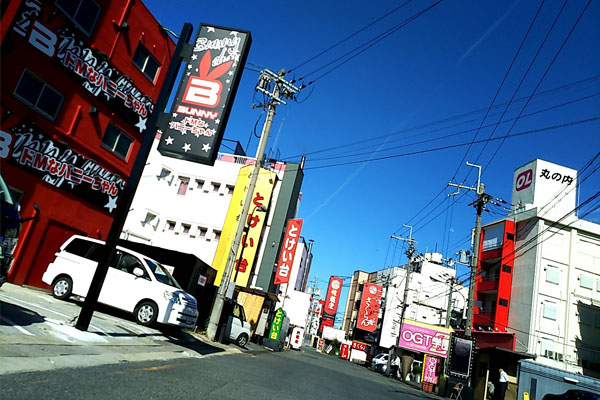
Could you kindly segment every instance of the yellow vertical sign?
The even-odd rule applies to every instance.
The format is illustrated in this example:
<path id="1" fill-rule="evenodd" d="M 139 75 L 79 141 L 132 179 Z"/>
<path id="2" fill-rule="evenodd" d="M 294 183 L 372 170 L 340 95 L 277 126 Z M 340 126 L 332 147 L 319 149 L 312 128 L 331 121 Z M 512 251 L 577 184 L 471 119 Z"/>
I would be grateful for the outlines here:
<path id="1" fill-rule="evenodd" d="M 236 285 L 247 286 L 251 270 L 256 254 L 260 237 L 266 216 L 266 212 L 256 211 L 261 205 L 268 209 L 275 181 L 276 173 L 261 168 L 259 174 L 251 201 L 246 224 L 248 234 L 246 239 L 241 261 L 240 256 L 244 240 L 243 236 L 239 247 L 236 252 L 235 268 L 232 274 L 231 281 L 237 276 Z M 216 287 L 220 285 L 227 261 L 228 255 L 231 250 L 236 230 L 249 184 L 253 166 L 249 165 L 240 169 L 238 177 L 224 224 L 212 265 L 218 271 L 214 283 Z"/>

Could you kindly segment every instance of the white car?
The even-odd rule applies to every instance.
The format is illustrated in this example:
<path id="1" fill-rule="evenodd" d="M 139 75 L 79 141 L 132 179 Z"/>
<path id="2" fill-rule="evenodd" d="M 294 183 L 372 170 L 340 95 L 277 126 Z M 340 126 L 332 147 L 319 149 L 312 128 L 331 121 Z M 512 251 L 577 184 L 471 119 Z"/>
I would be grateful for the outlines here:
<path id="1" fill-rule="evenodd" d="M 100 303 L 133 313 L 137 322 L 148 327 L 156 322 L 190 328 L 194 327 L 198 316 L 197 303 L 195 298 L 184 291 L 166 269 L 158 262 L 137 252 L 117 246 L 116 253 L 109 267 L 98 299 Z M 99 256 L 106 249 L 103 241 L 76 235 L 70 238 L 62 245 L 53 262 L 49 264 L 42 278 L 43 282 L 52 286 L 52 295 L 59 299 L 68 299 L 71 295 L 86 296 L 98 264 Z"/>
<path id="2" fill-rule="evenodd" d="M 388 365 L 389 354 L 385 353 L 379 353 L 372 359 L 371 366 L 371 370 L 384 373 L 387 371 Z"/>
<path id="3" fill-rule="evenodd" d="M 235 300 L 229 300 L 224 304 L 223 313 L 227 318 L 224 335 L 227 339 L 236 343 L 238 346 L 243 347 L 247 344 L 251 334 L 251 327 L 250 323 L 246 321 L 243 305 Z"/>

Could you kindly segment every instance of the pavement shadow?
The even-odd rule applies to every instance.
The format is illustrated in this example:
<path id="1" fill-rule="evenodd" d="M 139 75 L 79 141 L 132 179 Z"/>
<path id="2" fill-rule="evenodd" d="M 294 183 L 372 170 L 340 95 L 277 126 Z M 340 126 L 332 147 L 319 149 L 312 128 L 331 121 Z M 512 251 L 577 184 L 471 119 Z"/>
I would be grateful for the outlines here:
<path id="1" fill-rule="evenodd" d="M 171 343 L 195 352 L 202 355 L 207 355 L 219 353 L 226 351 L 221 348 L 213 346 L 184 331 L 179 331 L 176 336 L 166 335 L 168 341 Z"/>
<path id="2" fill-rule="evenodd" d="M 0 304 L 0 325 L 13 326 L 11 325 L 26 326 L 44 322 L 45 318 L 36 312 L 24 307 L 3 301 Z"/>

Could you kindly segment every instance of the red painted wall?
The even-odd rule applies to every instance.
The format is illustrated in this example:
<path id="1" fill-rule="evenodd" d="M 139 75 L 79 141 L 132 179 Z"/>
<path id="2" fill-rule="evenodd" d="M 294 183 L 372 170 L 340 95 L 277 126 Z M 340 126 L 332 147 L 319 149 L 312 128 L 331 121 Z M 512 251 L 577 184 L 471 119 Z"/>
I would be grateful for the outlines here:
<path id="1" fill-rule="evenodd" d="M 91 54 L 95 60 L 90 62 L 98 70 L 106 66 L 112 71 L 106 75 L 115 79 L 126 76 L 135 88 L 135 92 L 155 103 L 167 70 L 175 44 L 159 26 L 157 21 L 139 0 L 96 0 L 102 9 L 90 37 L 82 33 L 62 11 L 51 2 L 11 1 L 1 19 L 3 53 L 0 73 L 2 77 L 0 114 L 2 135 L 2 174 L 10 187 L 22 193 L 21 205 L 23 218 L 32 215 L 34 201 L 41 209 L 40 218 L 23 226 L 9 278 L 10 282 L 43 287 L 41 276 L 60 245 L 70 235 L 77 233 L 105 239 L 115 212 L 102 205 L 110 193 L 86 188 L 85 197 L 74 193 L 73 187 L 82 188 L 77 184 L 64 183 L 58 187 L 43 180 L 43 173 L 17 163 L 13 152 L 18 138 L 22 139 L 30 128 L 34 133 L 32 140 L 60 146 L 60 155 L 75 154 L 81 159 L 93 160 L 109 174 L 116 175 L 127 181 L 144 134 L 153 134 L 136 126 L 142 116 L 117 97 L 108 103 L 103 94 L 92 94 L 83 87 L 83 79 L 62 63 L 60 41 L 56 42 L 52 56 L 32 45 L 31 40 L 33 30 L 46 29 L 58 36 L 74 34 L 76 38 L 75 46 L 85 54 Z M 12 95 L 25 68 L 62 94 L 64 98 L 56 119 L 51 120 Z M 103 146 L 101 141 L 109 122 L 127 134 L 134 142 L 125 160 Z M 131 62 L 138 43 L 142 43 L 161 65 L 155 83 L 151 81 Z M 94 116 L 89 112 L 92 106 L 98 110 Z M 35 28 L 35 19 L 44 28 Z M 98 193 L 98 197 L 90 196 L 88 192 Z M 121 28 L 123 22 L 127 22 L 127 28 Z M 25 36 L 18 34 L 19 30 L 26 32 Z"/>

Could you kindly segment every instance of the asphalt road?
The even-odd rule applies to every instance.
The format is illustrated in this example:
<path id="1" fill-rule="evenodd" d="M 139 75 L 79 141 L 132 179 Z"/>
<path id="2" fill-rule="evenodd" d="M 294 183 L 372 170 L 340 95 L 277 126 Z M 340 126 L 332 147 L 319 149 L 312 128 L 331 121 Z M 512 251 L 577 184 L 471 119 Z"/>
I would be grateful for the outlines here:
<path id="1" fill-rule="evenodd" d="M 311 348 L 300 351 L 288 351 L 280 353 L 265 352 L 253 355 L 247 353 L 160 361 L 140 362 L 92 367 L 5 375 L 0 376 L 0 385 L 4 399 L 142 399 L 319 399 L 412 399 L 435 398 L 402 383 L 348 362 L 318 353 Z"/>

